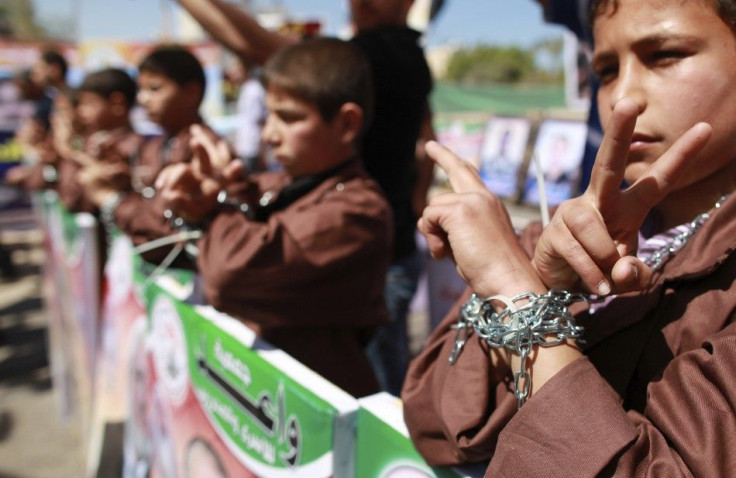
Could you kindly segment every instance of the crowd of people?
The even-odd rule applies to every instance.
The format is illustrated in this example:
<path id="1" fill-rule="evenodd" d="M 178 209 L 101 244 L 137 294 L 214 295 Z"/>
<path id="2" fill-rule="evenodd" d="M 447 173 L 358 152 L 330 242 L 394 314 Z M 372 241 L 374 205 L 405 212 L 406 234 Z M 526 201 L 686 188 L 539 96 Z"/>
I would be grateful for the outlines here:
<path id="1" fill-rule="evenodd" d="M 406 423 L 417 449 L 433 466 L 488 461 L 490 476 L 730 476 L 736 469 L 736 375 L 735 199 L 729 195 L 736 186 L 736 134 L 731 107 L 736 107 L 736 1 L 593 0 L 590 6 L 598 112 L 605 131 L 586 191 L 559 206 L 547 227 L 535 223 L 520 233 L 513 228 L 503 203 L 485 187 L 475 168 L 432 140 L 431 77 L 416 32 L 405 26 L 411 0 L 350 0 L 355 36 L 349 41 L 324 38 L 301 39 L 268 31 L 238 6 L 221 0 L 177 0 L 200 24 L 247 66 L 261 65 L 267 112 L 261 136 L 282 170 L 256 173 L 247 170 L 250 163 L 206 125 L 198 112 L 206 81 L 200 63 L 184 46 L 158 46 L 140 63 L 136 81 L 119 69 L 90 72 L 79 87 L 71 91 L 46 74 L 46 95 L 53 104 L 49 122 L 38 138 L 24 140 L 36 151 L 37 163 L 11 172 L 9 179 L 30 189 L 55 188 L 67 209 L 95 213 L 104 225 L 122 230 L 138 245 L 186 231 L 198 230 L 198 255 L 178 254 L 171 265 L 198 270 L 207 300 L 356 397 L 383 390 L 402 396 Z M 469 288 L 409 366 L 405 320 L 422 265 L 413 236 L 417 225 L 434 257 L 451 257 Z M 132 129 L 128 115 L 136 100 L 165 133 L 144 139 Z M 446 172 L 454 192 L 426 200 L 434 163 Z M 144 259 L 154 263 L 171 260 L 171 246 L 146 251 Z"/>

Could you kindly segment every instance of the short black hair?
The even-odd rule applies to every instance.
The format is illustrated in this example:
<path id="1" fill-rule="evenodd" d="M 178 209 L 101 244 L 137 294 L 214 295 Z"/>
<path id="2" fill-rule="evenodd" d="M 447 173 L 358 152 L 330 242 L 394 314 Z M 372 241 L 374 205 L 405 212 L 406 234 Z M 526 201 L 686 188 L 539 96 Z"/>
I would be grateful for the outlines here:
<path id="1" fill-rule="evenodd" d="M 147 72 L 160 74 L 169 78 L 181 86 L 183 86 L 189 83 L 194 83 L 201 86 L 201 94 L 203 97 L 206 86 L 206 81 L 204 71 L 200 61 L 189 50 L 184 47 L 176 45 L 163 45 L 156 48 L 145 57 L 138 66 L 139 72 Z"/>
<path id="2" fill-rule="evenodd" d="M 321 37 L 303 41 L 280 49 L 267 62 L 263 71 L 263 82 L 266 88 L 272 87 L 282 89 L 289 94 L 315 105 L 325 121 L 331 121 L 345 103 L 351 102 L 361 107 L 364 113 L 363 132 L 367 128 L 373 113 L 374 94 L 370 64 L 362 50 L 352 43 L 333 38 Z"/>
<path id="3" fill-rule="evenodd" d="M 59 52 L 55 50 L 46 50 L 42 53 L 41 58 L 43 62 L 49 65 L 53 65 L 58 67 L 62 78 L 66 76 L 68 68 L 68 64 L 64 56 Z"/>
<path id="4" fill-rule="evenodd" d="M 127 103 L 128 108 L 131 108 L 135 102 L 137 91 L 137 86 L 135 82 L 128 73 L 121 69 L 117 68 L 106 68 L 87 74 L 78 89 L 79 92 L 90 92 L 98 94 L 109 99 L 112 94 L 116 92 L 122 93 Z"/>

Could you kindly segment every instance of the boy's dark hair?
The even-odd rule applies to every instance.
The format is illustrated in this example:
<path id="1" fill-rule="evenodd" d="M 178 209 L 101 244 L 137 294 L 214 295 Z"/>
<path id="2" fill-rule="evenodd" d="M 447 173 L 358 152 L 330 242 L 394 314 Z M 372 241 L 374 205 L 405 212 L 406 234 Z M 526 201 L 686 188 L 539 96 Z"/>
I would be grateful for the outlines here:
<path id="1" fill-rule="evenodd" d="M 47 50 L 42 53 L 41 58 L 43 62 L 49 65 L 53 65 L 58 67 L 61 77 L 61 78 L 65 78 L 67 73 L 68 64 L 65 58 L 62 54 L 55 50 Z"/>
<path id="2" fill-rule="evenodd" d="M 316 105 L 323 119 L 328 122 L 332 120 L 344 104 L 349 102 L 354 103 L 361 107 L 364 113 L 363 132 L 367 127 L 373 114 L 373 89 L 370 65 L 361 50 L 353 44 L 333 38 L 314 38 L 297 43 L 281 49 L 268 60 L 263 71 L 263 83 L 266 88 L 278 88 L 298 98 Z"/>
<path id="3" fill-rule="evenodd" d="M 721 19 L 736 33 L 736 0 L 698 0 L 711 4 Z M 618 0 L 592 0 L 591 3 L 591 16 L 590 14 L 591 23 L 593 23 L 597 17 L 605 11 L 605 8 L 611 5 L 614 11 L 615 12 L 618 7 Z"/>
<path id="4" fill-rule="evenodd" d="M 115 68 L 106 68 L 86 75 L 82 83 L 78 88 L 78 92 L 89 92 L 97 94 L 105 98 L 109 99 L 112 94 L 117 92 L 122 93 L 127 103 L 128 108 L 131 108 L 135 102 L 137 91 L 137 86 L 135 82 L 128 73 L 121 69 Z"/>
<path id="5" fill-rule="evenodd" d="M 204 95 L 206 84 L 205 74 L 202 66 L 198 59 L 187 49 L 183 47 L 174 45 L 158 46 L 145 57 L 139 65 L 139 72 L 149 72 L 163 75 L 175 82 L 179 85 L 183 86 L 189 83 L 194 83 L 202 87 L 200 101 Z"/>

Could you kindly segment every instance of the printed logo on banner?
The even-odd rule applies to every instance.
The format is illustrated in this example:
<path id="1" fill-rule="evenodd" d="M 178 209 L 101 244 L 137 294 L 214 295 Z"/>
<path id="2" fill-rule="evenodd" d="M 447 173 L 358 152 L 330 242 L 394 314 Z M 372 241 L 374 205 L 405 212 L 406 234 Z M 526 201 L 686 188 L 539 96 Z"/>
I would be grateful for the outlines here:
<path id="1" fill-rule="evenodd" d="M 160 297 L 154 304 L 151 312 L 152 318 L 152 337 L 151 346 L 153 350 L 154 362 L 157 375 L 162 381 L 167 396 L 174 405 L 180 405 L 185 400 L 189 381 L 186 341 L 178 313 L 173 303 L 167 297 Z"/>
<path id="2" fill-rule="evenodd" d="M 162 393 L 184 401 L 168 409 L 173 413 L 173 432 L 181 443 L 189 443 L 200 452 L 209 447 L 229 473 L 248 473 L 276 478 L 297 476 L 324 477 L 333 475 L 333 453 L 334 419 L 338 410 L 316 392 L 296 381 L 279 367 L 279 360 L 273 362 L 260 354 L 268 356 L 271 351 L 255 350 L 239 329 L 243 325 L 228 316 L 203 315 L 196 306 L 175 299 L 171 292 L 161 286 L 165 282 L 155 281 L 146 291 L 147 300 L 152 306 L 149 310 L 151 333 L 149 345 L 154 356 L 154 370 Z M 230 457 L 221 454 L 220 443 L 231 453 Z M 194 446 L 203 439 L 210 445 Z M 188 452 L 181 449 L 176 452 L 188 457 Z M 183 349 L 187 359 L 180 356 Z M 242 468 L 233 467 L 237 462 Z M 213 441 L 215 435 L 220 441 Z M 201 420 L 209 424 L 209 429 Z"/>
<path id="3" fill-rule="evenodd" d="M 212 349 L 212 359 L 208 360 L 205 356 L 200 356 L 197 360 L 198 367 L 203 375 L 229 398 L 230 403 L 237 405 L 251 420 L 268 438 L 263 437 L 247 424 L 240 424 L 238 418 L 228 406 L 224 406 L 203 390 L 199 390 L 199 395 L 205 409 L 227 423 L 235 436 L 239 437 L 249 450 L 256 452 L 266 463 L 275 464 L 277 451 L 279 459 L 284 466 L 293 467 L 299 462 L 302 438 L 298 419 L 293 414 L 286 418 L 285 405 L 285 393 L 283 383 L 279 383 L 275 402 L 269 391 L 261 391 L 256 398 L 241 390 L 251 385 L 251 375 L 248 366 L 223 346 L 222 340 L 217 338 Z"/>

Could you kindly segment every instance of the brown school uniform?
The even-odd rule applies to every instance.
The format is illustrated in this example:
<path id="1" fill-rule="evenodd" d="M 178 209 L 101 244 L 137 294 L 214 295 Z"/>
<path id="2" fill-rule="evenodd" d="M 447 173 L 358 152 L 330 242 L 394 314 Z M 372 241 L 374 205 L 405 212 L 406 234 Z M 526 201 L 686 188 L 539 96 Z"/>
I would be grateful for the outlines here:
<path id="1" fill-rule="evenodd" d="M 188 127 L 173 136 L 164 136 L 152 138 L 144 143 L 139 154 L 131 160 L 131 170 L 133 191 L 122 199 L 114 213 L 116 226 L 129 236 L 135 246 L 179 232 L 164 215 L 165 208 L 159 197 L 155 195 L 154 184 L 159 173 L 166 165 L 191 162 L 193 154 L 189 144 L 191 135 Z M 170 251 L 171 247 L 163 247 L 143 254 L 144 259 L 156 263 L 162 261 Z M 218 138 L 217 134 L 206 125 L 202 125 L 207 133 L 213 138 Z M 186 267 L 190 264 L 179 263 L 174 265 Z"/>
<path id="2" fill-rule="evenodd" d="M 112 165 L 119 164 L 128 166 L 130 158 L 139 150 L 143 138 L 129 127 L 122 127 L 113 130 L 96 132 L 86 139 L 82 152 L 103 163 Z M 83 186 L 80 185 L 77 179 L 77 175 L 83 167 L 74 160 L 62 160 L 58 167 L 58 179 L 57 190 L 60 200 L 70 212 L 80 212 L 97 213 L 97 207 L 85 195 Z M 129 177 L 121 178 L 120 189 L 123 193 L 130 190 Z"/>
<path id="3" fill-rule="evenodd" d="M 599 474 L 621 476 L 733 476 L 736 469 L 736 326 L 733 322 L 736 311 L 736 196 L 732 196 L 676 255 L 657 272 L 652 285 L 646 292 L 622 295 L 589 317 L 579 317 L 586 328 L 585 356 L 565 368 L 534 394 L 517 414 L 508 367 L 492 368 L 487 346 L 472 335 L 453 367 L 447 361 L 454 342 L 457 306 L 433 334 L 421 355 L 412 363 L 403 392 L 405 419 L 416 447 L 431 464 L 447 464 L 492 459 L 487 476 L 595 476 Z"/>
<path id="4" fill-rule="evenodd" d="M 362 396 L 378 391 L 378 384 L 363 351 L 363 346 L 376 326 L 388 320 L 383 295 L 385 276 L 391 254 L 391 211 L 379 188 L 357 161 L 349 161 L 305 192 L 294 194 L 284 192 L 298 185 L 287 186 L 290 178 L 284 173 L 264 173 L 251 176 L 241 198 L 251 205 L 252 220 L 237 209 L 224 210 L 215 217 L 199 245 L 199 268 L 206 298 L 214 307 L 242 320 L 266 340 L 277 346 L 351 394 Z M 281 204 L 282 198 L 291 197 L 290 201 Z"/>

